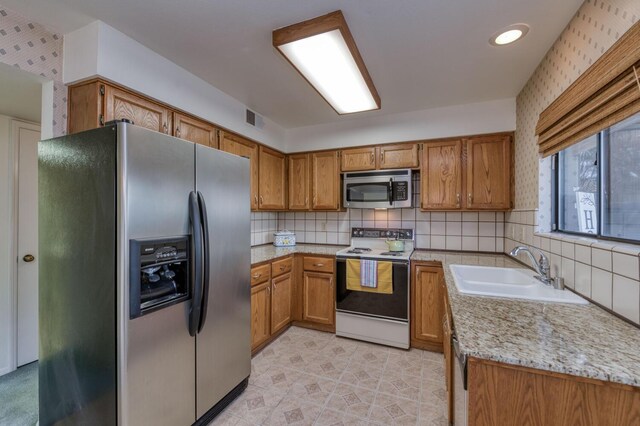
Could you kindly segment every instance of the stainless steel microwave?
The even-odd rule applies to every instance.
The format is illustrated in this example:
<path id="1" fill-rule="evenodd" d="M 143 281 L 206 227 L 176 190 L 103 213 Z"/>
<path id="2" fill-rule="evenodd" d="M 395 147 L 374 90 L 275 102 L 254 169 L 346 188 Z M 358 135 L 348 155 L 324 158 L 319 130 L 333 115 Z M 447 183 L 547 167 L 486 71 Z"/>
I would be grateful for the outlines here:
<path id="1" fill-rule="evenodd" d="M 402 169 L 400 170 L 370 171 L 362 172 L 345 173 L 344 177 L 343 206 L 349 208 L 407 208 L 412 207 L 412 173 L 410 169 Z"/>

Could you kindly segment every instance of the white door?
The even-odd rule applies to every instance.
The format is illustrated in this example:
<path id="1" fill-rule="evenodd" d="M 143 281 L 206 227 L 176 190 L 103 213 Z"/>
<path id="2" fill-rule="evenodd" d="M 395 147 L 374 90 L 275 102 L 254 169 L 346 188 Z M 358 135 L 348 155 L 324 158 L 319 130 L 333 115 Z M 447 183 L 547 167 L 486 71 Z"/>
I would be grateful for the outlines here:
<path id="1" fill-rule="evenodd" d="M 38 360 L 38 209 L 38 196 L 37 151 L 40 138 L 40 126 L 17 121 L 12 121 L 12 127 L 14 147 L 17 153 L 17 209 L 16 213 L 17 239 L 17 274 L 16 278 L 17 288 L 17 367 Z"/>

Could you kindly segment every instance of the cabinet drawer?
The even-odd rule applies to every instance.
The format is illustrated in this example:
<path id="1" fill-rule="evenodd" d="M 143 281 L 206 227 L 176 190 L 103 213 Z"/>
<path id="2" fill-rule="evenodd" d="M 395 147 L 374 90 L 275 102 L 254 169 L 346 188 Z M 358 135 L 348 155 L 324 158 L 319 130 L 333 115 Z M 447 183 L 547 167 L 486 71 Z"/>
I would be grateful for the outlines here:
<path id="1" fill-rule="evenodd" d="M 291 271 L 293 264 L 293 257 L 288 258 L 284 259 L 273 262 L 271 268 L 271 274 L 273 278 Z"/>
<path id="2" fill-rule="evenodd" d="M 253 286 L 269 280 L 270 278 L 271 264 L 266 264 L 264 265 L 258 266 L 251 269 L 251 285 Z"/>
<path id="3" fill-rule="evenodd" d="M 307 271 L 327 272 L 331 273 L 334 272 L 334 258 L 314 257 L 304 257 L 304 270 Z"/>

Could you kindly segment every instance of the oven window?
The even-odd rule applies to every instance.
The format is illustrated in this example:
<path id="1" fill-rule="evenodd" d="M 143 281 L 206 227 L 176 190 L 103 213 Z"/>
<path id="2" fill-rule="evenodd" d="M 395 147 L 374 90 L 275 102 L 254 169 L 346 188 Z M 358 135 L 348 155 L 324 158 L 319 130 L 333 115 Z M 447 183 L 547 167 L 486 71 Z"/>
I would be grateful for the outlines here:
<path id="1" fill-rule="evenodd" d="M 384 202 L 389 201 L 389 184 L 385 181 L 380 183 L 357 183 L 347 184 L 347 201 L 362 202 L 378 202 L 376 201 Z"/>

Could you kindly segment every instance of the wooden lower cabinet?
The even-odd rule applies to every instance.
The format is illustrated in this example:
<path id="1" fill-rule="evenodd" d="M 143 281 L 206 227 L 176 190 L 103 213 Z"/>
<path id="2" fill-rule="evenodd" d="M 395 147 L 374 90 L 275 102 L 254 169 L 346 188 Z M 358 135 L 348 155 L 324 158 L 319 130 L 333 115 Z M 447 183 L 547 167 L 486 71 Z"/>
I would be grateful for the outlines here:
<path id="1" fill-rule="evenodd" d="M 272 279 L 271 310 L 271 333 L 276 333 L 291 322 L 292 318 L 292 311 L 291 307 L 292 301 L 292 273 L 287 273 Z"/>
<path id="2" fill-rule="evenodd" d="M 252 287 L 251 292 L 251 346 L 253 350 L 268 340 L 270 336 L 271 314 L 271 284 L 268 280 L 267 282 Z"/>
<path id="3" fill-rule="evenodd" d="M 442 285 L 443 279 L 443 269 L 439 264 L 431 263 L 422 264 L 418 263 L 413 266 L 411 285 L 411 334 L 410 338 L 411 346 L 429 350 L 442 351 L 443 335 L 442 325 L 444 309 L 443 303 L 444 289 Z"/>
<path id="4" fill-rule="evenodd" d="M 335 326 L 335 282 L 333 273 L 304 271 L 303 276 L 303 311 L 303 320 L 314 323 Z"/>
<path id="5" fill-rule="evenodd" d="M 501 425 L 635 425 L 640 425 L 640 388 L 563 374 L 510 365 L 470 357 L 467 364 L 468 378 L 468 426 Z"/>

